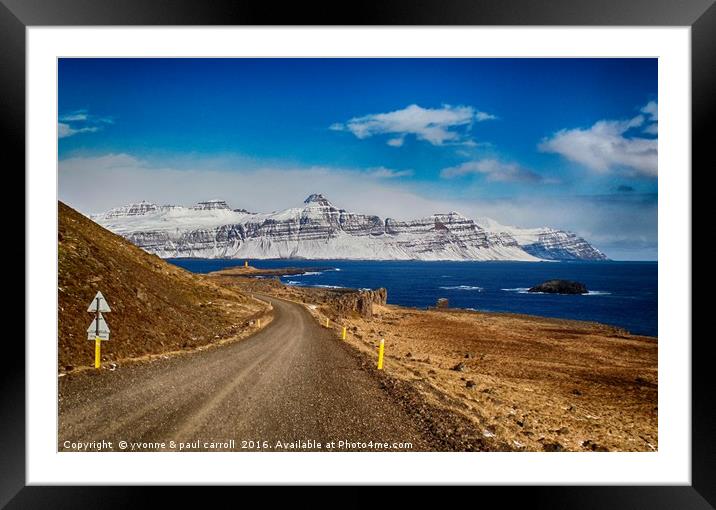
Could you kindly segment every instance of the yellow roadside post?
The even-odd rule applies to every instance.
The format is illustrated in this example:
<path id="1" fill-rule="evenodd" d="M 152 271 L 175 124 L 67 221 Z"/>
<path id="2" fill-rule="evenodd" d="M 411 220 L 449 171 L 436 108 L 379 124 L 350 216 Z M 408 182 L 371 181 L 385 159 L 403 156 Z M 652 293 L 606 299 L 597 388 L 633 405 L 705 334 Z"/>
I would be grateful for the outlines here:
<path id="1" fill-rule="evenodd" d="M 383 369 L 384 349 L 384 339 L 381 339 L 380 342 L 378 356 L 378 362 L 377 367 L 378 371 Z"/>
<path id="2" fill-rule="evenodd" d="M 109 336 L 110 330 L 102 314 L 111 311 L 104 297 L 101 292 L 98 292 L 89 307 L 87 311 L 95 314 L 95 318 L 87 329 L 88 340 L 94 340 L 95 344 L 95 357 L 94 368 L 97 369 L 101 368 L 101 340 L 109 340 Z"/>
<path id="3" fill-rule="evenodd" d="M 342 331 L 342 340 L 346 340 L 347 329 L 346 326 L 343 326 Z"/>
<path id="4" fill-rule="evenodd" d="M 244 267 L 246 267 L 247 269 L 248 265 L 248 260 L 245 260 Z"/>
<path id="5" fill-rule="evenodd" d="M 329 319 L 327 316 L 325 326 L 327 329 L 329 326 Z"/>
<path id="6" fill-rule="evenodd" d="M 95 368 L 100 368 L 100 359 L 101 349 L 100 344 L 101 346 L 101 341 L 99 337 L 96 337 L 95 340 L 95 365 L 94 363 Z"/>

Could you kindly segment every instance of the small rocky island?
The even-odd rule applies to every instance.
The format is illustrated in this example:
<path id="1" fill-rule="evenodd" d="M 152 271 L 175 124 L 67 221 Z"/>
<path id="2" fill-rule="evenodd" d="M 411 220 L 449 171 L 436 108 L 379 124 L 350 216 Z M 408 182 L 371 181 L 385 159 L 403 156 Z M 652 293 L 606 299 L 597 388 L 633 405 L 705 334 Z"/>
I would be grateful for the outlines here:
<path id="1" fill-rule="evenodd" d="M 584 294 L 588 293 L 586 286 L 582 283 L 574 281 L 554 279 L 544 282 L 528 289 L 528 292 L 535 293 L 567 294 Z"/>

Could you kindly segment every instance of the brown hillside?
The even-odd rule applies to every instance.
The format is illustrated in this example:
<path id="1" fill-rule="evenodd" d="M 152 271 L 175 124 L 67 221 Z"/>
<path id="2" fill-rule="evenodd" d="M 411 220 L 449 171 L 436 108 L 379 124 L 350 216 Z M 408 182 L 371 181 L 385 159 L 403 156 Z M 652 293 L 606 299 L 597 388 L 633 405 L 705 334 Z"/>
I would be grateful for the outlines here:
<path id="1" fill-rule="evenodd" d="M 113 311 L 104 315 L 111 331 L 110 340 L 102 343 L 102 361 L 113 361 L 150 354 L 196 347 L 234 336 L 248 326 L 248 321 L 264 310 L 264 306 L 241 293 L 220 287 L 208 277 L 192 274 L 143 251 L 119 236 L 108 231 L 63 203 L 58 202 L 58 249 L 59 256 L 58 279 L 58 365 L 61 371 L 94 364 L 93 342 L 87 340 L 86 331 L 94 316 L 86 310 L 98 290 L 102 292 Z"/>

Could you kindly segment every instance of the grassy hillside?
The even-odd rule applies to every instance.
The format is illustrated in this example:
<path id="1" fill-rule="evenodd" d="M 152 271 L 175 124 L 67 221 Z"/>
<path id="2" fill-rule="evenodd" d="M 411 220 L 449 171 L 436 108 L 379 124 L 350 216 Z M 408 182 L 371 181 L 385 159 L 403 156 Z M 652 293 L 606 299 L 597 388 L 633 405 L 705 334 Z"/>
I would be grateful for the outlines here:
<path id="1" fill-rule="evenodd" d="M 94 316 L 86 310 L 98 290 L 102 292 L 113 311 L 104 315 L 111 331 L 110 340 L 102 343 L 102 362 L 196 347 L 231 337 L 241 332 L 255 315 L 264 312 L 262 305 L 241 293 L 220 287 L 208 277 L 192 274 L 143 251 L 122 238 L 110 232 L 66 205 L 59 202 L 58 249 L 59 256 L 58 292 L 59 340 L 58 366 L 61 371 L 94 364 L 93 342 L 87 340 L 86 330 Z"/>

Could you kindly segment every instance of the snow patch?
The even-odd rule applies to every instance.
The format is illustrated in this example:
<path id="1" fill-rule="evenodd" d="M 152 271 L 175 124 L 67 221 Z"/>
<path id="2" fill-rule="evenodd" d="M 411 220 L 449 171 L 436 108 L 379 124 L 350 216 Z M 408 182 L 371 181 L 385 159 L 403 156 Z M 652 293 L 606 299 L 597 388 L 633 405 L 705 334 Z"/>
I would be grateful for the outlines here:
<path id="1" fill-rule="evenodd" d="M 113 232 L 123 236 L 146 251 L 164 258 L 215 258 L 256 259 L 279 258 L 371 260 L 423 260 L 427 261 L 466 260 L 484 261 L 493 260 L 540 261 L 548 259 L 573 260 L 577 259 L 596 260 L 606 257 L 574 233 L 549 228 L 525 229 L 503 226 L 493 220 L 473 220 L 456 213 L 438 214 L 414 220 L 402 221 L 365 214 L 354 213 L 334 207 L 323 195 L 313 194 L 302 206 L 269 213 L 249 213 L 240 209 L 232 209 L 222 200 L 205 201 L 191 207 L 160 205 L 144 202 L 117 208 L 90 218 Z"/>

